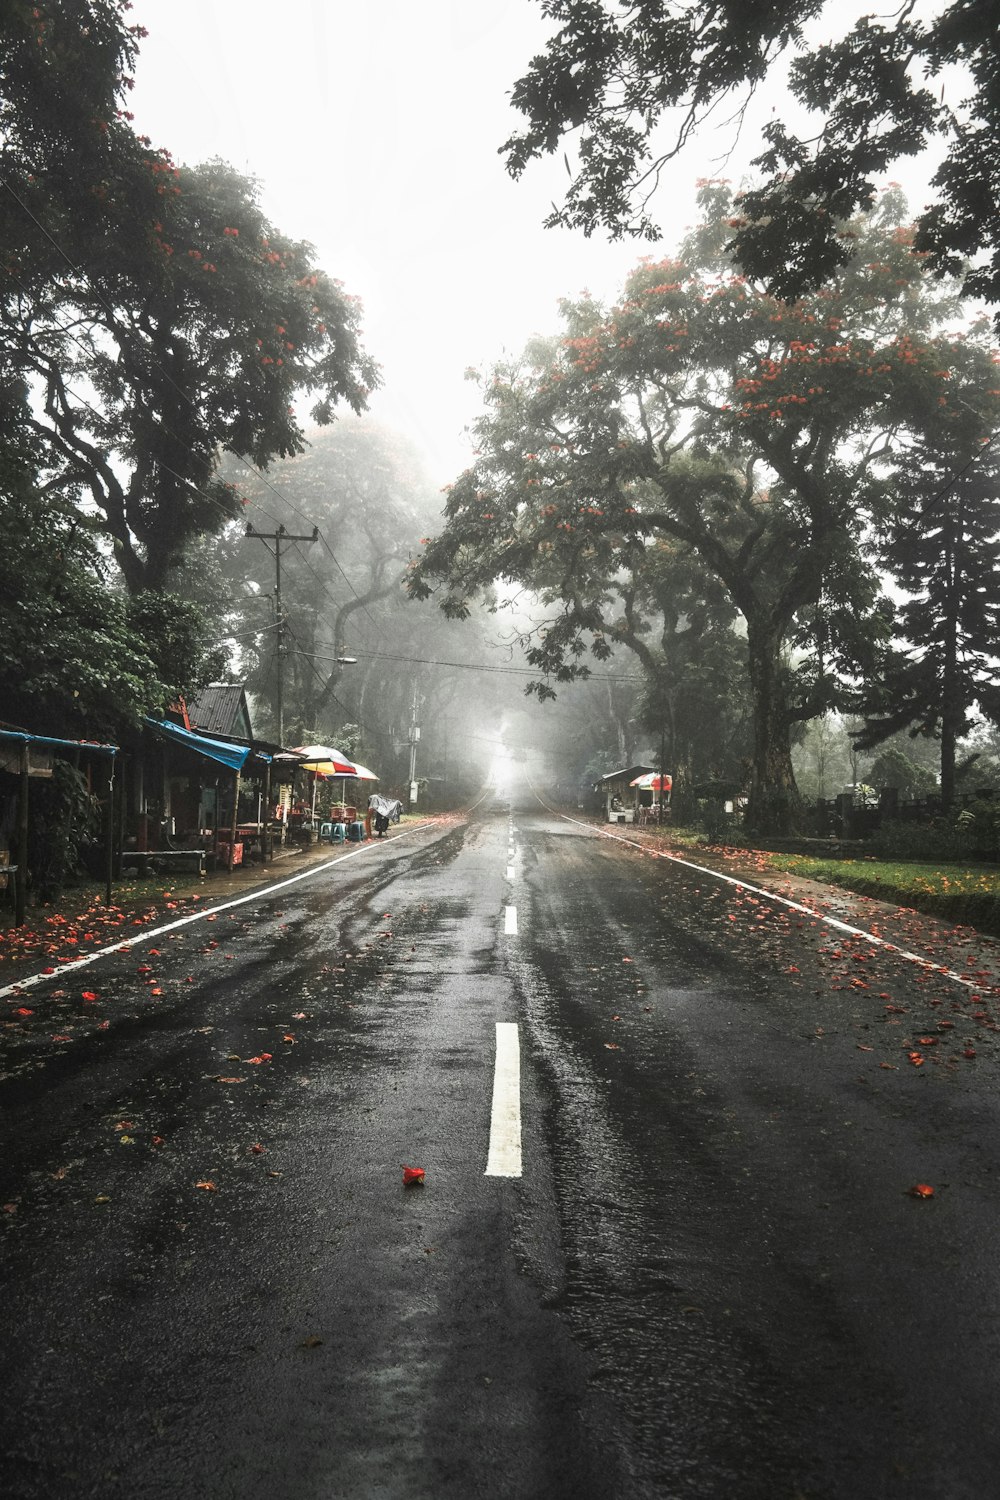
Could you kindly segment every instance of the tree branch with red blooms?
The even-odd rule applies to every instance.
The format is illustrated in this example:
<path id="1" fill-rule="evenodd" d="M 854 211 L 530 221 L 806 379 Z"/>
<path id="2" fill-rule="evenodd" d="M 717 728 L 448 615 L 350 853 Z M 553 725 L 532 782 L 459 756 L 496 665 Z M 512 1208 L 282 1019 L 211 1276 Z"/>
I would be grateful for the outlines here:
<path id="1" fill-rule="evenodd" d="M 555 611 L 547 636 L 528 645 L 527 658 L 541 673 L 531 689 L 542 697 L 586 671 L 586 654 L 606 659 L 609 641 L 623 637 L 622 589 L 643 587 L 652 549 L 665 538 L 693 549 L 744 619 L 753 720 L 749 817 L 761 832 L 793 827 L 799 811 L 790 753 L 792 727 L 836 704 L 845 705 L 884 647 L 890 611 L 881 596 L 875 532 L 897 505 L 893 476 L 915 443 L 950 452 L 957 430 L 987 435 L 1000 420 L 987 331 L 961 331 L 956 288 L 931 279 L 898 193 L 886 194 L 875 213 L 841 226 L 849 261 L 820 292 L 786 303 L 738 272 L 726 250 L 733 197 L 724 184 L 705 184 L 700 197 L 704 218 L 677 258 L 640 263 L 614 308 L 587 299 L 564 303 L 562 335 L 531 345 L 520 362 L 495 368 L 483 384 L 484 411 L 475 429 L 479 456 L 448 492 L 445 526 L 413 571 L 410 589 L 419 598 L 438 590 L 445 613 L 461 616 L 477 593 L 501 580 L 535 589 Z M 649 634 L 649 617 L 630 633 Z"/>

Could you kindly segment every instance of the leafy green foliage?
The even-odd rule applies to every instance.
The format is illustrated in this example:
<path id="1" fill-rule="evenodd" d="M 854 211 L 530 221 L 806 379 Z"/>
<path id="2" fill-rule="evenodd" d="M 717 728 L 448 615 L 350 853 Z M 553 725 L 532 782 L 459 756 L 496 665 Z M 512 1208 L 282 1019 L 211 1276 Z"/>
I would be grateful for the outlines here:
<path id="1" fill-rule="evenodd" d="M 983 433 L 1000 417 L 1000 401 L 962 340 L 940 330 L 954 303 L 952 290 L 932 291 L 897 195 L 889 195 L 878 213 L 843 230 L 855 254 L 842 274 L 812 297 L 786 304 L 737 273 L 726 259 L 724 227 L 733 210 L 727 189 L 709 184 L 702 195 L 706 218 L 679 258 L 640 264 L 615 308 L 604 309 L 588 298 L 563 304 L 564 336 L 531 346 L 520 361 L 496 368 L 482 386 L 485 412 L 475 431 L 481 455 L 449 492 L 445 530 L 430 543 L 410 582 L 418 598 L 440 585 L 444 612 L 462 617 L 475 593 L 499 580 L 536 590 L 553 610 L 543 629 L 525 636 L 528 660 L 539 669 L 538 696 L 581 674 L 588 649 L 599 660 L 620 640 L 654 668 L 646 643 L 653 613 L 664 608 L 655 585 L 656 545 L 666 539 L 696 555 L 745 622 L 755 732 L 750 804 L 758 826 L 782 825 L 795 816 L 789 738 L 791 724 L 844 701 L 848 679 L 869 670 L 888 623 L 868 542 L 871 527 L 895 506 L 892 476 L 898 453 L 915 444 L 946 451 L 954 428 L 969 432 L 969 408 Z"/>
<path id="2" fill-rule="evenodd" d="M 121 589 L 93 527 L 74 502 L 57 491 L 39 493 L 33 468 L 30 432 L 17 421 L 22 406 L 16 401 L 0 405 L 0 634 L 5 646 L 0 658 L 0 699 L 4 721 L 37 733 L 114 739 L 146 713 L 158 713 L 174 695 L 217 671 L 219 664 L 207 649 L 202 616 L 193 606 L 174 596 L 146 594 L 132 599 Z"/>
<path id="3" fill-rule="evenodd" d="M 31 782 L 28 863 L 33 894 L 41 901 L 51 901 L 79 869 L 86 852 L 97 844 L 101 830 L 101 813 L 97 795 L 89 790 L 84 775 L 62 757 L 54 756 L 52 780 L 37 779 Z"/>
<path id="4" fill-rule="evenodd" d="M 955 798 L 957 741 L 970 729 L 972 711 L 978 704 L 995 720 L 1000 716 L 1000 684 L 996 664 L 996 644 L 1000 630 L 1000 462 L 965 428 L 959 414 L 954 433 L 965 445 L 934 452 L 921 443 L 901 463 L 897 483 L 899 510 L 891 525 L 885 560 L 906 600 L 898 609 L 898 638 L 863 697 L 867 723 L 857 741 L 862 748 L 878 744 L 902 728 L 941 739 L 941 793 L 946 806 Z M 996 378 L 989 354 L 972 346 L 959 351 L 964 364 L 976 366 L 974 385 L 980 391 Z"/>
<path id="5" fill-rule="evenodd" d="M 868 774 L 868 779 L 875 788 L 894 788 L 903 798 L 915 798 L 936 789 L 936 778 L 928 769 L 918 764 L 897 747 L 889 747 L 876 757 Z"/>
<path id="6" fill-rule="evenodd" d="M 920 246 L 931 252 L 937 269 L 966 275 L 966 291 L 1000 303 L 1000 247 L 995 212 L 998 190 L 995 143 L 1000 125 L 995 7 L 962 0 L 903 10 L 892 17 L 862 16 L 848 32 L 806 51 L 803 25 L 821 16 L 835 28 L 838 10 L 832 0 L 722 7 L 703 0 L 679 8 L 659 0 L 634 5 L 630 0 L 540 0 L 542 11 L 557 29 L 512 90 L 512 102 L 528 122 L 502 146 L 510 173 L 518 177 L 531 160 L 560 150 L 578 134 L 577 158 L 564 204 L 555 208 L 547 223 L 658 238 L 648 204 L 664 166 L 683 150 L 700 125 L 722 103 L 736 119 L 751 96 L 769 80 L 778 54 L 794 50 L 789 82 L 794 99 L 821 121 L 811 139 L 799 136 L 774 117 L 763 129 L 767 148 L 755 160 L 766 181 L 743 196 L 730 247 L 744 270 L 785 298 L 816 288 L 851 259 L 839 231 L 844 220 L 874 204 L 876 178 L 900 158 L 915 155 L 937 137 L 945 137 L 948 149 L 934 179 L 939 195 L 919 221 Z M 970 91 L 958 102 L 948 97 L 956 68 L 967 70 Z"/>
<path id="7" fill-rule="evenodd" d="M 7 366 L 32 384 L 36 397 L 26 408 L 51 472 L 68 483 L 82 483 L 101 517 L 130 591 L 160 586 L 189 539 L 218 529 L 237 509 L 232 494 L 213 478 L 219 452 L 227 450 L 260 464 L 301 450 L 304 440 L 291 403 L 300 392 L 314 397 L 313 420 L 327 423 L 340 402 L 360 411 L 378 371 L 360 345 L 359 302 L 316 265 L 311 247 L 280 234 L 260 208 L 256 185 L 219 161 L 189 170 L 133 133 L 125 111 L 109 108 L 122 93 L 136 39 L 121 25 L 122 6 L 110 0 L 63 0 L 41 9 L 18 8 L 0 33 L 0 123 L 7 128 L 3 159 L 6 192 L 0 200 L 0 346 Z M 96 47 L 98 71 L 93 87 L 77 80 Z"/>

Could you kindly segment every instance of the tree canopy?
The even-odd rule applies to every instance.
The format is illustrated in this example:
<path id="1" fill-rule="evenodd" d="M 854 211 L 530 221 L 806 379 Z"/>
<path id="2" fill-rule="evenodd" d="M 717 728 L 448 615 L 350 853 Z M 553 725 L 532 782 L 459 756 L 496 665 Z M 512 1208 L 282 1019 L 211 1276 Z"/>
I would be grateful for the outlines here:
<path id="1" fill-rule="evenodd" d="M 855 739 L 861 749 L 874 747 L 902 729 L 940 740 L 940 786 L 942 802 L 949 806 L 955 797 L 958 741 L 972 726 L 972 710 L 981 708 L 995 721 L 1000 720 L 1000 677 L 995 649 L 1000 633 L 1000 464 L 992 451 L 977 446 L 968 432 L 950 452 L 917 447 L 898 468 L 899 506 L 882 556 L 903 598 L 897 609 L 897 632 L 876 674 L 866 685 L 860 702 L 867 721 Z"/>
<path id="2" fill-rule="evenodd" d="M 313 396 L 313 420 L 328 422 L 338 402 L 360 411 L 379 374 L 360 344 L 360 303 L 316 265 L 311 247 L 279 233 L 261 211 L 256 184 L 219 161 L 190 170 L 134 132 L 123 100 L 138 37 L 124 25 L 124 0 L 59 0 L 40 9 L 15 3 L 0 32 L 0 121 L 4 191 L 0 195 L 0 357 L 27 382 L 25 418 L 37 436 L 43 472 L 79 486 L 97 512 L 130 591 L 160 586 L 190 537 L 219 528 L 236 503 L 214 474 L 220 451 L 230 451 L 259 464 L 301 450 L 304 441 L 293 403 L 300 393 Z"/>
<path id="3" fill-rule="evenodd" d="M 963 273 L 967 292 L 1000 303 L 1000 239 L 994 207 L 1000 194 L 996 147 L 1000 126 L 1000 61 L 995 4 L 958 0 L 921 7 L 902 0 L 894 14 L 863 16 L 845 33 L 834 0 L 779 0 L 767 5 L 723 5 L 714 0 L 537 0 L 556 31 L 512 89 L 512 102 L 528 122 L 501 147 L 512 175 L 519 176 L 532 159 L 576 147 L 566 198 L 550 215 L 548 224 L 659 238 L 651 202 L 665 165 L 681 153 L 710 114 L 725 106 L 738 130 L 748 99 L 771 79 L 780 54 L 790 53 L 789 88 L 817 123 L 812 137 L 800 136 L 774 115 L 763 129 L 764 149 L 753 162 L 765 180 L 742 195 L 731 238 L 732 252 L 744 271 L 784 298 L 815 289 L 851 257 L 839 234 L 844 219 L 875 204 L 877 180 L 893 163 L 942 138 L 947 149 L 933 180 L 938 196 L 918 221 L 918 247 L 929 251 L 938 270 Z M 810 23 L 820 21 L 835 37 L 813 46 L 808 40 Z"/>
<path id="4" fill-rule="evenodd" d="M 677 258 L 640 264 L 617 305 L 607 310 L 588 298 L 563 304 L 563 336 L 533 344 L 519 361 L 497 367 L 483 385 L 484 412 L 475 432 L 481 454 L 448 495 L 446 529 L 430 543 L 410 586 L 419 597 L 443 584 L 442 607 L 460 616 L 476 592 L 499 578 L 537 589 L 553 608 L 544 632 L 526 641 L 529 660 L 540 669 L 539 694 L 580 673 L 588 649 L 600 659 L 618 639 L 654 669 L 665 653 L 649 644 L 656 598 L 651 576 L 665 540 L 695 553 L 744 619 L 754 722 L 750 813 L 756 827 L 781 828 L 794 817 L 795 792 L 790 755 L 790 728 L 827 708 L 870 667 L 886 621 L 869 542 L 874 522 L 894 508 L 894 469 L 914 446 L 953 453 L 958 440 L 981 443 L 1000 416 L 1000 398 L 988 340 L 950 331 L 953 295 L 930 284 L 897 195 L 888 194 L 875 214 L 844 227 L 855 256 L 819 293 L 786 303 L 735 271 L 725 252 L 725 227 L 732 211 L 727 188 L 709 185 L 703 192 L 704 223 Z"/>
<path id="5" fill-rule="evenodd" d="M 4 716 L 35 727 L 83 729 L 85 719 L 108 735 L 223 671 L 225 663 L 203 622 L 221 607 L 206 582 L 217 564 L 197 547 L 243 512 L 240 495 L 218 470 L 224 452 L 258 466 L 306 447 L 296 403 L 309 396 L 313 421 L 325 425 L 343 405 L 360 412 L 380 374 L 360 341 L 360 302 L 317 264 L 312 247 L 280 232 L 264 214 L 256 183 L 219 161 L 189 169 L 135 131 L 126 103 L 143 28 L 128 24 L 129 0 L 7 0 L 0 23 L 0 497 L 2 507 L 5 641 L 17 669 L 7 673 Z"/>

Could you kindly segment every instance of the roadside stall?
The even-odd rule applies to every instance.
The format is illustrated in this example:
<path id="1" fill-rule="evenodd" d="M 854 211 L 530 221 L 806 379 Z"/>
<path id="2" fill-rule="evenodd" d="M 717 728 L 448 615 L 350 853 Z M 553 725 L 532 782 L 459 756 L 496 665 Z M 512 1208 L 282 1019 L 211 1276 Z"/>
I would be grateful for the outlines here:
<path id="1" fill-rule="evenodd" d="M 637 822 L 641 825 L 660 823 L 665 820 L 669 806 L 672 789 L 672 777 L 667 773 L 648 772 L 638 777 L 629 784 L 638 794 Z"/>
<path id="2" fill-rule="evenodd" d="M 300 842 L 312 842 L 321 831 L 324 822 L 342 821 L 352 825 L 357 821 L 357 809 L 342 804 L 343 818 L 338 820 L 317 818 L 317 803 L 318 781 L 339 778 L 346 780 L 358 775 L 358 768 L 343 752 L 334 747 L 315 744 L 296 748 L 294 752 L 303 770 L 310 774 L 311 782 L 308 798 L 303 798 L 293 805 L 289 815 L 290 829 Z"/>
<path id="3" fill-rule="evenodd" d="M 640 764 L 613 771 L 602 777 L 594 785 L 594 791 L 599 800 L 599 806 L 608 822 L 623 824 L 635 823 L 640 805 L 639 793 L 633 784 L 636 778 L 653 772 L 654 768 L 645 764 Z"/>

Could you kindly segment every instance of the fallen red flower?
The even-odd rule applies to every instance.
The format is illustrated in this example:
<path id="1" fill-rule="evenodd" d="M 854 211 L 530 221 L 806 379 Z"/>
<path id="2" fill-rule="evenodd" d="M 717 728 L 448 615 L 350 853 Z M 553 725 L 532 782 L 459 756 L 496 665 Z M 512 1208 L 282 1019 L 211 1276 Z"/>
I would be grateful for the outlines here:
<path id="1" fill-rule="evenodd" d="M 934 1189 L 931 1185 L 924 1183 L 916 1183 L 908 1191 L 910 1195 L 919 1198 L 929 1198 L 934 1196 Z"/>
<path id="2" fill-rule="evenodd" d="M 422 1184 L 425 1177 L 425 1169 L 406 1166 L 402 1167 L 404 1186 L 411 1186 L 418 1183 Z"/>

